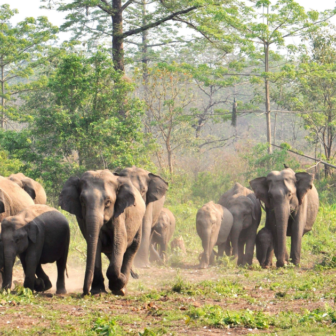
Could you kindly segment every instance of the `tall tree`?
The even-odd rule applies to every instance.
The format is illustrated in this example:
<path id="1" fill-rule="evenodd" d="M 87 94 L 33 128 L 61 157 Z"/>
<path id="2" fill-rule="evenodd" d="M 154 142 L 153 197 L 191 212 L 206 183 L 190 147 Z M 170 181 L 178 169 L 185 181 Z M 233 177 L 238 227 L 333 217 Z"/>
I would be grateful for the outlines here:
<path id="1" fill-rule="evenodd" d="M 170 66 L 166 64 L 159 64 L 155 67 L 148 70 L 148 74 L 147 93 L 144 98 L 145 100 L 149 118 L 145 119 L 145 125 L 157 140 L 162 143 L 165 149 L 167 157 L 167 165 L 171 176 L 174 171 L 174 155 L 178 150 L 182 150 L 192 145 L 194 138 L 192 130 L 192 119 L 188 111 L 194 99 L 194 95 L 191 81 L 192 77 L 183 70 L 175 65 Z"/>
<path id="2" fill-rule="evenodd" d="M 61 185 L 67 176 L 91 169 L 112 169 L 117 167 L 138 164 L 142 158 L 142 138 L 141 125 L 142 105 L 139 100 L 131 97 L 134 85 L 122 79 L 122 74 L 114 69 L 109 53 L 101 50 L 88 57 L 82 54 L 72 53 L 62 55 L 53 72 L 49 75 L 47 84 L 39 90 L 32 92 L 26 97 L 27 101 L 21 108 L 27 117 L 28 127 L 18 132 L 7 132 L 0 134 L 1 142 L 13 157 L 20 159 L 26 163 L 24 170 L 29 172 L 31 176 L 46 179 L 48 191 L 54 194 L 60 191 L 54 185 Z M 122 107 L 125 111 L 125 115 L 121 118 L 119 112 Z"/>
<path id="3" fill-rule="evenodd" d="M 335 67 L 336 61 L 336 29 L 333 27 L 327 27 L 311 34 L 308 40 L 308 46 L 304 45 L 301 50 L 301 57 L 297 68 L 291 75 L 292 80 L 291 85 L 292 90 L 287 92 L 283 104 L 286 108 L 300 112 L 302 118 L 306 129 L 309 132 L 306 138 L 310 143 L 322 145 L 325 160 L 329 162 L 334 160 L 336 153 L 335 149 L 336 133 L 336 71 Z M 330 173 L 330 168 L 325 165 L 325 172 L 326 178 Z"/>
<path id="4" fill-rule="evenodd" d="M 151 1 L 151 6 L 144 6 L 144 3 L 133 0 L 113 0 L 109 1 L 105 0 L 40 0 L 48 3 L 49 7 L 56 5 L 58 11 L 71 12 L 66 17 L 66 22 L 62 25 L 61 29 L 71 29 L 75 37 L 86 35 L 97 38 L 103 35 L 110 37 L 112 42 L 112 55 L 115 69 L 123 72 L 125 68 L 124 53 L 124 42 L 126 38 L 141 34 L 145 37 L 144 32 L 148 30 L 159 26 L 178 17 L 184 16 L 194 11 L 202 6 L 202 1 L 187 0 L 170 2 L 159 0 L 155 0 Z M 142 14 L 144 19 L 139 26 L 137 19 L 135 22 L 131 14 L 138 5 L 146 12 Z"/>
<path id="5" fill-rule="evenodd" d="M 273 71 L 270 67 L 270 59 L 276 55 L 283 48 L 291 48 L 291 45 L 286 44 L 286 39 L 290 37 L 301 36 L 324 24 L 329 19 L 336 14 L 336 10 L 331 10 L 320 13 L 316 11 L 305 11 L 304 7 L 300 5 L 294 0 L 279 0 L 275 1 L 265 0 L 252 0 L 253 5 L 239 0 L 233 0 L 226 5 L 215 7 L 209 7 L 209 15 L 206 19 L 212 18 L 212 24 L 205 25 L 204 23 L 199 26 L 202 32 L 218 40 L 235 43 L 249 58 L 260 62 L 258 63 L 250 74 L 241 74 L 253 78 L 258 77 L 263 79 L 264 89 L 264 98 L 267 132 L 267 142 L 269 146 L 269 152 L 272 152 L 271 116 L 270 81 L 273 75 Z M 184 22 L 192 26 L 198 25 L 204 21 L 204 17 L 199 16 L 190 21 Z M 236 6 L 232 6 L 235 2 Z"/>
<path id="6" fill-rule="evenodd" d="M 9 21 L 19 12 L 16 10 L 11 10 L 9 5 L 4 4 L 0 8 L 0 83 L 1 113 L 0 120 L 2 129 L 4 129 L 7 121 L 17 110 L 16 98 L 21 94 L 28 91 L 34 90 L 44 84 L 46 80 L 45 76 L 38 79 L 34 79 L 34 70 L 43 62 L 46 50 L 48 50 L 48 43 L 56 38 L 56 33 L 58 32 L 58 28 L 54 26 L 48 21 L 46 17 L 40 17 L 37 19 L 31 18 L 27 18 L 13 26 Z"/>

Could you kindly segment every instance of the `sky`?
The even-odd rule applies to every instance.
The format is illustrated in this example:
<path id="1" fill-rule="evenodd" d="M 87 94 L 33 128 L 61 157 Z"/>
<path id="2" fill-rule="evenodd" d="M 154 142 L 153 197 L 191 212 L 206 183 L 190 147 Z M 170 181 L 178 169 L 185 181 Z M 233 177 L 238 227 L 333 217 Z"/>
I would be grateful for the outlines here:
<path id="1" fill-rule="evenodd" d="M 26 17 L 30 17 L 47 16 L 50 22 L 55 25 L 60 26 L 63 22 L 65 14 L 64 13 L 60 13 L 54 10 L 47 10 L 38 8 L 42 5 L 41 0 L 0 0 L 0 5 L 5 4 L 10 4 L 11 8 L 15 8 L 19 10 L 19 14 L 15 16 L 15 20 L 13 20 L 14 23 L 18 22 L 22 20 Z M 327 9 L 331 9 L 336 7 L 336 0 L 318 0 L 320 1 L 312 0 L 297 0 L 297 2 L 304 6 L 307 10 L 312 9 L 321 11 Z M 336 18 L 333 20 L 336 25 Z M 61 37 L 66 38 L 66 34 Z"/>
<path id="2" fill-rule="evenodd" d="M 43 10 L 39 8 L 41 4 L 40 0 L 0 0 L 0 4 L 10 4 L 11 8 L 15 8 L 19 10 L 19 15 L 16 16 L 17 20 L 20 21 L 26 17 L 30 16 L 34 17 L 43 16 L 47 16 L 48 18 L 53 24 L 58 25 L 62 24 L 64 15 L 63 13 L 60 13 L 54 10 Z M 336 7 L 336 0 L 318 0 L 320 1 L 312 0 L 297 0 L 297 2 L 304 6 L 307 9 L 314 9 L 319 11 Z"/>

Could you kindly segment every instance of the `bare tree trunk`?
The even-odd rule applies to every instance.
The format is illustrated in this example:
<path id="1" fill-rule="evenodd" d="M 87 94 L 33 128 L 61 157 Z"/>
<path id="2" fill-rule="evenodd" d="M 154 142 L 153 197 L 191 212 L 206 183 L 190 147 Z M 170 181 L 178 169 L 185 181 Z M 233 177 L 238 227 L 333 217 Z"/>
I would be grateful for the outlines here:
<path id="1" fill-rule="evenodd" d="M 112 29 L 113 33 L 112 42 L 112 48 L 114 67 L 117 70 L 124 72 L 124 60 L 123 37 L 123 16 L 122 5 L 121 0 L 114 0 L 112 5 L 113 9 L 112 22 Z"/>
<path id="2" fill-rule="evenodd" d="M 1 116 L 1 128 L 4 129 L 5 127 L 5 100 L 4 96 L 5 92 L 4 81 L 4 72 L 3 57 L 1 57 L 1 91 L 2 95 L 1 100 L 1 109 L 2 107 Z"/>
<path id="3" fill-rule="evenodd" d="M 267 133 L 268 153 L 272 154 L 272 147 L 271 142 L 272 138 L 271 133 L 271 116 L 270 95 L 270 84 L 268 78 L 266 78 L 265 81 L 265 99 L 266 117 Z M 269 47 L 268 43 L 264 43 L 265 51 L 265 72 L 267 73 L 269 70 Z"/>

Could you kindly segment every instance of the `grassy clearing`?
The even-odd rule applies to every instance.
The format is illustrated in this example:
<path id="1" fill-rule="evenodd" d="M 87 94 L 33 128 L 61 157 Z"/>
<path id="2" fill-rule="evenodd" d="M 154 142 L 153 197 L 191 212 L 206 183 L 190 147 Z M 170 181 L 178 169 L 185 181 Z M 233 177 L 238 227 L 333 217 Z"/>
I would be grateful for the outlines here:
<path id="1" fill-rule="evenodd" d="M 218 261 L 217 266 L 204 270 L 198 270 L 198 256 L 202 249 L 200 240 L 196 234 L 195 225 L 196 213 L 202 202 L 196 199 L 189 199 L 187 190 L 170 198 L 166 206 L 175 214 L 177 221 L 175 236 L 183 236 L 188 253 L 184 255 L 178 252 L 171 254 L 166 266 L 158 266 L 145 270 L 139 270 L 140 280 L 130 280 L 127 297 L 116 297 L 109 294 L 83 298 L 80 294 L 83 280 L 75 278 L 78 272 L 82 277 L 84 273 L 86 244 L 73 217 L 66 214 L 70 221 L 72 238 L 70 248 L 68 284 L 77 280 L 75 293 L 62 296 L 37 295 L 18 287 L 16 293 L 0 293 L 0 335 L 184 335 L 188 334 L 199 335 L 247 335 L 251 334 L 284 335 L 329 335 L 336 334 L 336 243 L 336 205 L 322 204 L 313 230 L 303 238 L 301 269 L 290 265 L 283 269 L 262 270 L 255 259 L 253 267 L 238 268 L 232 259 L 225 257 Z M 105 268 L 108 262 L 104 259 Z"/>

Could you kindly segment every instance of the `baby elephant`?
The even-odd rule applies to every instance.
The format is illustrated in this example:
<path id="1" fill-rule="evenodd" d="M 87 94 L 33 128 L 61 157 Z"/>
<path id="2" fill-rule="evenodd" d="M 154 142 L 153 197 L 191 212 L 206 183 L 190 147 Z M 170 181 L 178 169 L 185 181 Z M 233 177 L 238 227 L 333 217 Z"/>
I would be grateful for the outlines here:
<path id="1" fill-rule="evenodd" d="M 200 264 L 200 268 L 207 268 L 214 259 L 214 254 L 213 249 L 215 245 L 218 245 L 218 255 L 223 256 L 224 248 L 233 224 L 233 215 L 224 207 L 211 201 L 203 206 L 198 212 L 196 218 L 196 226 L 197 232 L 201 239 L 204 251 L 201 256 Z"/>
<path id="2" fill-rule="evenodd" d="M 0 252 L 0 269 L 3 273 L 3 288 L 11 288 L 13 268 L 16 256 L 20 258 L 25 274 L 24 287 L 39 291 L 49 290 L 52 286 L 48 276 L 43 271 L 41 264 L 51 263 L 56 262 L 58 273 L 56 294 L 62 294 L 66 293 L 64 275 L 66 267 L 70 237 L 70 231 L 69 224 L 65 216 L 55 209 L 48 206 L 35 204 L 28 207 L 15 216 L 8 217 L 2 221 L 2 232 L 1 236 L 2 240 L 3 248 Z"/>
<path id="3" fill-rule="evenodd" d="M 273 249 L 273 237 L 271 231 L 267 228 L 265 227 L 259 231 L 256 238 L 256 250 L 257 258 L 259 262 L 261 267 L 266 268 L 268 268 L 272 266 Z"/>
<path id="4" fill-rule="evenodd" d="M 160 213 L 158 220 L 154 227 L 152 228 L 151 249 L 151 258 L 156 260 L 165 262 L 166 254 L 167 247 L 169 242 L 172 237 L 175 230 L 175 218 L 171 211 L 165 208 L 163 208 Z"/>

